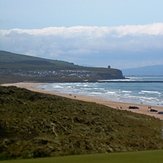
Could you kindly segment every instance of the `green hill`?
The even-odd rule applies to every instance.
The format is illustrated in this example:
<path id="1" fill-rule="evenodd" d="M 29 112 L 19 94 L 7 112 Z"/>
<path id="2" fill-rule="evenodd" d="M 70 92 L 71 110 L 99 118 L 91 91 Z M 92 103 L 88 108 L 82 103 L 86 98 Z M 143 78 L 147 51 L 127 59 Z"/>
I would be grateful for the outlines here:
<path id="1" fill-rule="evenodd" d="M 161 135 L 162 125 L 162 121 L 153 117 L 120 110 L 113 109 L 102 105 L 74 100 L 52 95 L 44 94 L 30 91 L 25 89 L 14 87 L 4 87 L 0 86 L 0 159 L 19 158 L 26 158 L 56 156 L 70 155 L 83 154 L 102 153 L 126 151 L 152 150 L 155 149 L 163 149 L 163 140 Z"/>
<path id="2" fill-rule="evenodd" d="M 62 61 L 45 59 L 41 58 L 23 55 L 17 54 L 12 53 L 4 51 L 0 51 L 0 81 L 1 83 L 10 82 L 31 81 L 44 82 L 54 82 L 81 81 L 95 81 L 105 79 L 120 79 L 124 78 L 121 71 L 117 69 L 107 68 L 103 68 L 87 67 L 75 65 L 72 63 Z"/>

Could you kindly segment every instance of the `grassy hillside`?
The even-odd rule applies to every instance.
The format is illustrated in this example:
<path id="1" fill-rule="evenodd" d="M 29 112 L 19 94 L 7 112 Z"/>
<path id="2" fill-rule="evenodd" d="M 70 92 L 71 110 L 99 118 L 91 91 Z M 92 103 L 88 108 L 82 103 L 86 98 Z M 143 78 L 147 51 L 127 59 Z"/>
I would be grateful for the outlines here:
<path id="1" fill-rule="evenodd" d="M 73 63 L 66 62 L 64 61 L 52 60 L 36 57 L 30 56 L 19 54 L 9 52 L 0 50 L 0 60 L 1 64 L 3 63 L 7 64 L 6 67 L 10 65 L 13 68 L 19 68 L 23 65 L 25 66 L 23 67 L 31 66 L 33 65 L 32 69 L 34 66 L 41 68 L 52 68 L 53 65 L 53 68 L 58 69 L 70 68 L 74 67 L 75 68 L 79 67 L 78 65 L 74 65 Z M 44 66 L 46 67 L 41 67 Z M 43 66 L 40 66 L 41 65 Z M 30 70 L 30 67 L 29 68 Z"/>
<path id="2" fill-rule="evenodd" d="M 87 154 L 112 152 L 123 151 L 154 150 L 152 149 L 163 149 L 163 140 L 161 136 L 162 121 L 153 117 L 137 114 L 127 111 L 113 109 L 102 105 L 74 100 L 69 99 L 57 96 L 44 94 L 30 91 L 25 89 L 14 87 L 4 87 L 0 86 L 0 159 L 19 158 L 33 158 L 37 157 L 60 156 L 66 155 Z"/>
<path id="3" fill-rule="evenodd" d="M 121 71 L 117 69 L 107 68 L 103 68 L 87 67 L 75 65 L 72 63 L 67 62 L 63 61 L 51 60 L 40 58 L 23 55 L 11 53 L 10 52 L 0 51 L 0 83 L 13 82 L 28 81 L 49 82 L 53 81 L 53 82 L 57 81 L 57 82 L 78 81 L 82 81 L 86 80 L 91 81 L 96 81 L 100 79 L 109 79 L 124 78 Z"/>

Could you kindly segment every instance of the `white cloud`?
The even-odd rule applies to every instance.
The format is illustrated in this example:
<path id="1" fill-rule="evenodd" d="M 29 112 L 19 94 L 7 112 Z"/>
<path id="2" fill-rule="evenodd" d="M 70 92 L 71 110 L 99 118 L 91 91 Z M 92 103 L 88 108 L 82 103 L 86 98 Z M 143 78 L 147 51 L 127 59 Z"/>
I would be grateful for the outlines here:
<path id="1" fill-rule="evenodd" d="M 148 35 L 163 35 L 163 23 L 158 23 L 154 24 L 147 25 L 129 26 L 120 26 L 115 28 L 115 29 L 119 34 L 120 36 L 129 35 L 139 35 L 143 34 Z"/>
<path id="2" fill-rule="evenodd" d="M 40 29 L 18 29 L 4 30 L 0 30 L 0 35 L 5 35 L 14 32 L 18 34 L 40 35 L 43 36 L 48 35 L 52 35 L 61 36 L 66 38 L 70 38 L 80 36 L 88 36 L 105 37 L 106 35 L 110 35 L 114 36 L 115 35 L 119 36 L 130 35 L 137 35 L 141 34 L 154 35 L 163 35 L 163 23 L 153 23 L 155 24 L 143 25 L 130 25 L 124 26 L 110 27 L 106 27 L 88 26 L 83 26 L 65 27 L 51 27 Z"/>
<path id="3" fill-rule="evenodd" d="M 142 55 L 147 56 L 148 52 L 152 56 L 151 51 L 154 53 L 163 52 L 163 23 L 155 23 L 155 24 L 132 26 L 103 27 L 91 26 L 78 26 L 66 28 L 67 27 L 51 27 L 40 29 L 20 29 L 4 30 L 0 30 L 0 49 L 6 50 L 19 53 L 42 57 L 72 61 L 79 62 L 83 56 L 84 61 L 91 64 L 93 63 L 96 65 L 101 61 L 106 59 L 114 62 L 125 59 L 132 60 L 133 55 L 137 54 L 137 59 L 142 57 Z M 163 64 L 163 58 L 158 54 L 160 58 L 155 56 L 157 61 L 160 60 Z M 92 60 L 90 62 L 90 56 L 93 56 Z M 137 60 L 135 59 L 133 62 Z M 122 64 L 123 67 L 123 61 Z M 100 64 L 103 65 L 103 63 Z"/>

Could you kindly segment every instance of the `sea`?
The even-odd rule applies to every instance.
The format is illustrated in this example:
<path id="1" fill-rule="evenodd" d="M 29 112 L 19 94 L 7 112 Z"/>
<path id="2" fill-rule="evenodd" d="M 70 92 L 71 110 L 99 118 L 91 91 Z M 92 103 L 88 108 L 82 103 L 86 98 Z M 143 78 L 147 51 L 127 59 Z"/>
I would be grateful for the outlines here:
<path id="1" fill-rule="evenodd" d="M 46 90 L 51 91 L 53 91 L 59 93 L 71 94 L 78 95 L 88 96 L 106 99 L 106 100 L 111 101 L 125 102 L 129 103 L 138 104 L 144 104 L 163 107 L 163 76 L 135 76 L 125 77 L 125 79 L 115 80 L 101 80 L 97 82 L 81 82 L 59 83 L 50 83 L 42 84 L 36 87 Z"/>

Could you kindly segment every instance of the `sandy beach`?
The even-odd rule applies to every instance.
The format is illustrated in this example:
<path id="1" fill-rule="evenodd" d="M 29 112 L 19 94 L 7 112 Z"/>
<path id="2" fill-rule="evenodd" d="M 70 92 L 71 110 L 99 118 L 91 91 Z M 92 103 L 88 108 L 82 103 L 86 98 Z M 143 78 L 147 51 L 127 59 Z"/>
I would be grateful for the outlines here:
<path id="1" fill-rule="evenodd" d="M 73 94 L 74 95 L 57 93 L 53 91 L 48 91 L 41 89 L 35 87 L 41 84 L 45 84 L 43 83 L 33 83 L 25 82 L 21 82 L 19 83 L 14 83 L 6 84 L 2 84 L 2 86 L 17 86 L 17 87 L 29 89 L 29 90 L 44 93 L 51 94 L 61 96 L 72 99 L 85 101 L 90 102 L 94 102 L 100 104 L 101 104 L 117 109 L 126 110 L 142 114 L 147 114 L 145 115 L 153 116 L 162 120 L 163 120 L 163 114 L 159 114 L 156 112 L 152 112 L 148 111 L 150 110 L 148 105 L 139 104 L 135 104 L 120 102 L 109 101 L 105 99 L 98 98 L 87 96 L 81 96 Z M 152 109 L 155 109 L 159 111 L 163 111 L 163 107 L 161 106 L 151 106 Z M 129 109 L 129 106 L 136 106 L 140 108 L 138 109 Z"/>

